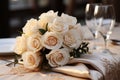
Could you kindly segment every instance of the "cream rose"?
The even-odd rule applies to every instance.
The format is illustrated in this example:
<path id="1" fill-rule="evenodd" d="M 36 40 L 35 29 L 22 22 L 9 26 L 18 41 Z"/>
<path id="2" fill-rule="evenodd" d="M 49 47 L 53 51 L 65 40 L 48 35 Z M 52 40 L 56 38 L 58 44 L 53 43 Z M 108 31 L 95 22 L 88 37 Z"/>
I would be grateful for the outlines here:
<path id="1" fill-rule="evenodd" d="M 70 55 L 68 50 L 64 48 L 62 49 L 58 49 L 52 50 L 48 55 L 47 53 L 46 57 L 51 67 L 63 66 L 63 65 L 67 64 L 70 58 Z"/>
<path id="2" fill-rule="evenodd" d="M 55 31 L 56 32 L 63 33 L 67 32 L 69 28 L 67 24 L 65 23 L 64 22 L 62 18 L 60 17 L 58 17 L 54 19 L 53 23 L 49 23 L 49 25 L 48 25 L 50 29 L 50 31 Z"/>
<path id="3" fill-rule="evenodd" d="M 79 37 L 82 39 L 80 40 L 83 40 L 83 36 L 81 24 L 79 23 L 75 25 L 74 28 L 75 30 L 76 28 L 78 35 L 79 33 Z"/>
<path id="4" fill-rule="evenodd" d="M 46 32 L 42 37 L 42 43 L 45 48 L 50 49 L 57 49 L 61 47 L 62 45 L 63 39 L 62 35 L 59 34 L 55 32 Z"/>
<path id="5" fill-rule="evenodd" d="M 33 70 L 37 68 L 42 62 L 42 58 L 43 59 L 41 55 L 40 56 L 40 52 L 35 52 L 37 53 L 30 51 L 28 51 L 23 54 L 22 55 L 23 63 L 26 68 Z"/>
<path id="6" fill-rule="evenodd" d="M 47 23 L 52 23 L 55 18 L 59 16 L 58 15 L 57 16 L 58 12 L 55 12 L 51 10 L 46 13 L 43 13 L 39 16 L 38 25 L 42 27 L 44 30 L 45 28 Z"/>
<path id="7" fill-rule="evenodd" d="M 78 48 L 82 41 L 82 35 L 81 37 L 77 29 L 72 29 L 68 31 L 63 37 L 63 42 L 65 46 L 69 46 L 71 48 Z"/>
<path id="8" fill-rule="evenodd" d="M 75 17 L 67 15 L 67 14 L 62 13 L 61 17 L 63 18 L 63 21 L 69 25 L 75 25 L 77 23 L 77 19 Z"/>
<path id="9" fill-rule="evenodd" d="M 30 37 L 32 33 L 33 34 L 39 33 L 39 29 L 42 27 L 38 26 L 38 24 L 37 20 L 32 18 L 33 19 L 28 20 L 26 24 L 23 28 L 23 33 L 27 34 L 25 35 L 30 35 Z"/>
<path id="10" fill-rule="evenodd" d="M 28 50 L 30 50 L 36 52 L 42 49 L 43 47 L 41 41 L 41 35 L 39 34 L 34 34 L 30 36 L 27 38 L 27 46 Z"/>
<path id="11" fill-rule="evenodd" d="M 26 41 L 26 37 L 23 33 L 22 36 L 17 37 L 16 40 L 14 48 L 14 52 L 17 54 L 21 54 L 27 50 Z"/>

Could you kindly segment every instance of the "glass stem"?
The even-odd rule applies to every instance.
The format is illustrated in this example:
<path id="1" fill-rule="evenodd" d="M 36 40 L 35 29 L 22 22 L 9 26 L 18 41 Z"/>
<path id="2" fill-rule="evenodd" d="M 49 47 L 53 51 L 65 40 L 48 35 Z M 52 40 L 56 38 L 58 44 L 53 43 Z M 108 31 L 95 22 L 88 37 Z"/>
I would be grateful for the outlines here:
<path id="1" fill-rule="evenodd" d="M 94 36 L 93 47 L 94 51 L 96 48 L 96 38 Z"/>
<path id="2" fill-rule="evenodd" d="M 94 32 L 93 36 L 94 35 L 93 47 L 94 45 L 93 49 L 96 50 L 97 47 L 96 46 L 97 34 L 97 32 Z"/>
<path id="3" fill-rule="evenodd" d="M 109 49 L 108 48 L 108 42 L 110 35 L 108 35 L 104 37 L 105 43 L 105 50 Z"/>
<path id="4" fill-rule="evenodd" d="M 107 50 L 107 46 L 108 36 L 103 35 L 103 33 L 99 31 L 99 33 L 103 36 L 104 42 L 104 46 L 105 48 L 103 49 Z"/>
<path id="5" fill-rule="evenodd" d="M 105 51 L 107 48 L 107 40 L 108 39 L 104 38 L 105 46 Z"/>

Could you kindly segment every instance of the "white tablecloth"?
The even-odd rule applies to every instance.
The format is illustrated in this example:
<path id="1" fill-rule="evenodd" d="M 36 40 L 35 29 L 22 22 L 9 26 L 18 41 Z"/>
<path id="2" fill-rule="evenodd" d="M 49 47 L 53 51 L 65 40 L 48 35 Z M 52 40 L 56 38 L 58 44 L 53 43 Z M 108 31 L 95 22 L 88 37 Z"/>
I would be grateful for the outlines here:
<path id="1" fill-rule="evenodd" d="M 17 75 L 11 74 L 5 74 L 8 73 L 11 69 L 11 68 L 7 66 L 5 66 L 1 64 L 0 67 L 0 80 L 87 80 L 91 79 L 96 80 L 119 80 L 120 78 L 119 74 L 120 74 L 120 45 L 115 45 L 109 44 L 109 46 L 108 46 L 111 52 L 113 52 L 112 54 L 110 53 L 105 53 L 105 54 L 100 52 L 92 54 L 93 55 L 84 55 L 80 58 L 71 60 L 70 63 L 78 63 L 83 64 L 87 67 L 89 72 L 87 78 L 88 78 L 90 79 L 85 79 L 78 77 L 68 76 L 73 74 L 71 74 L 70 75 L 70 70 L 69 72 L 68 70 L 69 73 L 67 73 L 68 72 L 64 70 L 67 68 L 63 67 L 56 68 L 52 69 L 57 72 L 51 72 L 50 71 L 44 72 L 43 71 L 41 72 L 33 72 L 22 74 L 15 74 Z M 120 35 L 119 37 L 120 33 L 120 27 L 116 27 L 113 32 L 112 36 L 110 37 L 113 39 L 119 39 L 120 41 Z M 85 74 L 80 71 L 83 69 L 78 69 L 78 71 L 73 70 L 77 76 L 77 74 Z M 103 44 L 102 41 L 99 43 Z M 69 68 L 67 69 L 71 69 L 73 68 Z M 55 73 L 58 72 L 61 72 L 59 73 Z M 72 73 L 72 70 L 71 72 L 71 73 Z"/>

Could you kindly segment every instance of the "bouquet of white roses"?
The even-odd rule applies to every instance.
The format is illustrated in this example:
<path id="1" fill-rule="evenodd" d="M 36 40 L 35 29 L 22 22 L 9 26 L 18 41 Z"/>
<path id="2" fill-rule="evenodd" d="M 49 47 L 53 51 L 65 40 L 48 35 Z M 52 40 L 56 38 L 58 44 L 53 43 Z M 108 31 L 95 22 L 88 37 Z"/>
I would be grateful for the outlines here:
<path id="1" fill-rule="evenodd" d="M 23 31 L 22 35 L 17 37 L 15 46 L 14 51 L 16 54 L 21 55 L 23 61 L 23 65 L 27 68 L 32 69 L 32 70 L 38 67 L 38 66 L 42 66 L 42 65 L 44 62 L 44 60 L 47 60 L 48 64 L 52 67 L 55 67 L 62 66 L 68 63 L 71 57 L 73 58 L 75 57 L 79 57 L 81 53 L 86 53 L 88 50 L 87 43 L 82 43 L 83 39 L 83 37 L 81 31 L 81 26 L 78 22 L 77 24 L 77 20 L 75 17 L 62 13 L 61 16 L 58 16 L 58 13 L 53 11 L 49 11 L 46 13 L 41 14 L 38 20 L 33 18 L 27 21 L 26 25 L 23 27 Z"/>

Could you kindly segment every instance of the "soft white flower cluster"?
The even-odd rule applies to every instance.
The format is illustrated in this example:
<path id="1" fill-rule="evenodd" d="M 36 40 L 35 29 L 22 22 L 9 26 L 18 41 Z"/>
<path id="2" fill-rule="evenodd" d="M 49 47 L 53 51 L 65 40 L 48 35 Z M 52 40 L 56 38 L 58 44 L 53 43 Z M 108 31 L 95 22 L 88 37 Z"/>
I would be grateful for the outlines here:
<path id="1" fill-rule="evenodd" d="M 43 59 L 42 53 L 41 50 L 46 48 L 47 49 L 51 50 L 50 51 L 49 53 L 46 53 L 46 59 L 47 59 L 50 66 L 53 67 L 61 66 L 67 64 L 70 59 L 70 49 L 78 48 L 81 43 L 83 39 L 83 37 L 80 29 L 81 25 L 77 23 L 77 19 L 75 17 L 67 15 L 67 14 L 62 13 L 62 15 L 60 16 L 58 16 L 58 13 L 51 10 L 46 13 L 41 14 L 39 18 L 39 20 L 33 19 L 28 20 L 26 24 L 23 28 L 23 33 L 22 35 L 17 37 L 16 40 L 16 42 L 14 50 L 15 53 L 21 55 L 23 60 L 23 63 L 26 68 L 33 69 L 37 68 L 40 65 L 42 65 Z M 42 35 L 39 29 L 43 29 L 47 31 Z M 47 27 L 47 30 L 46 29 Z"/>

